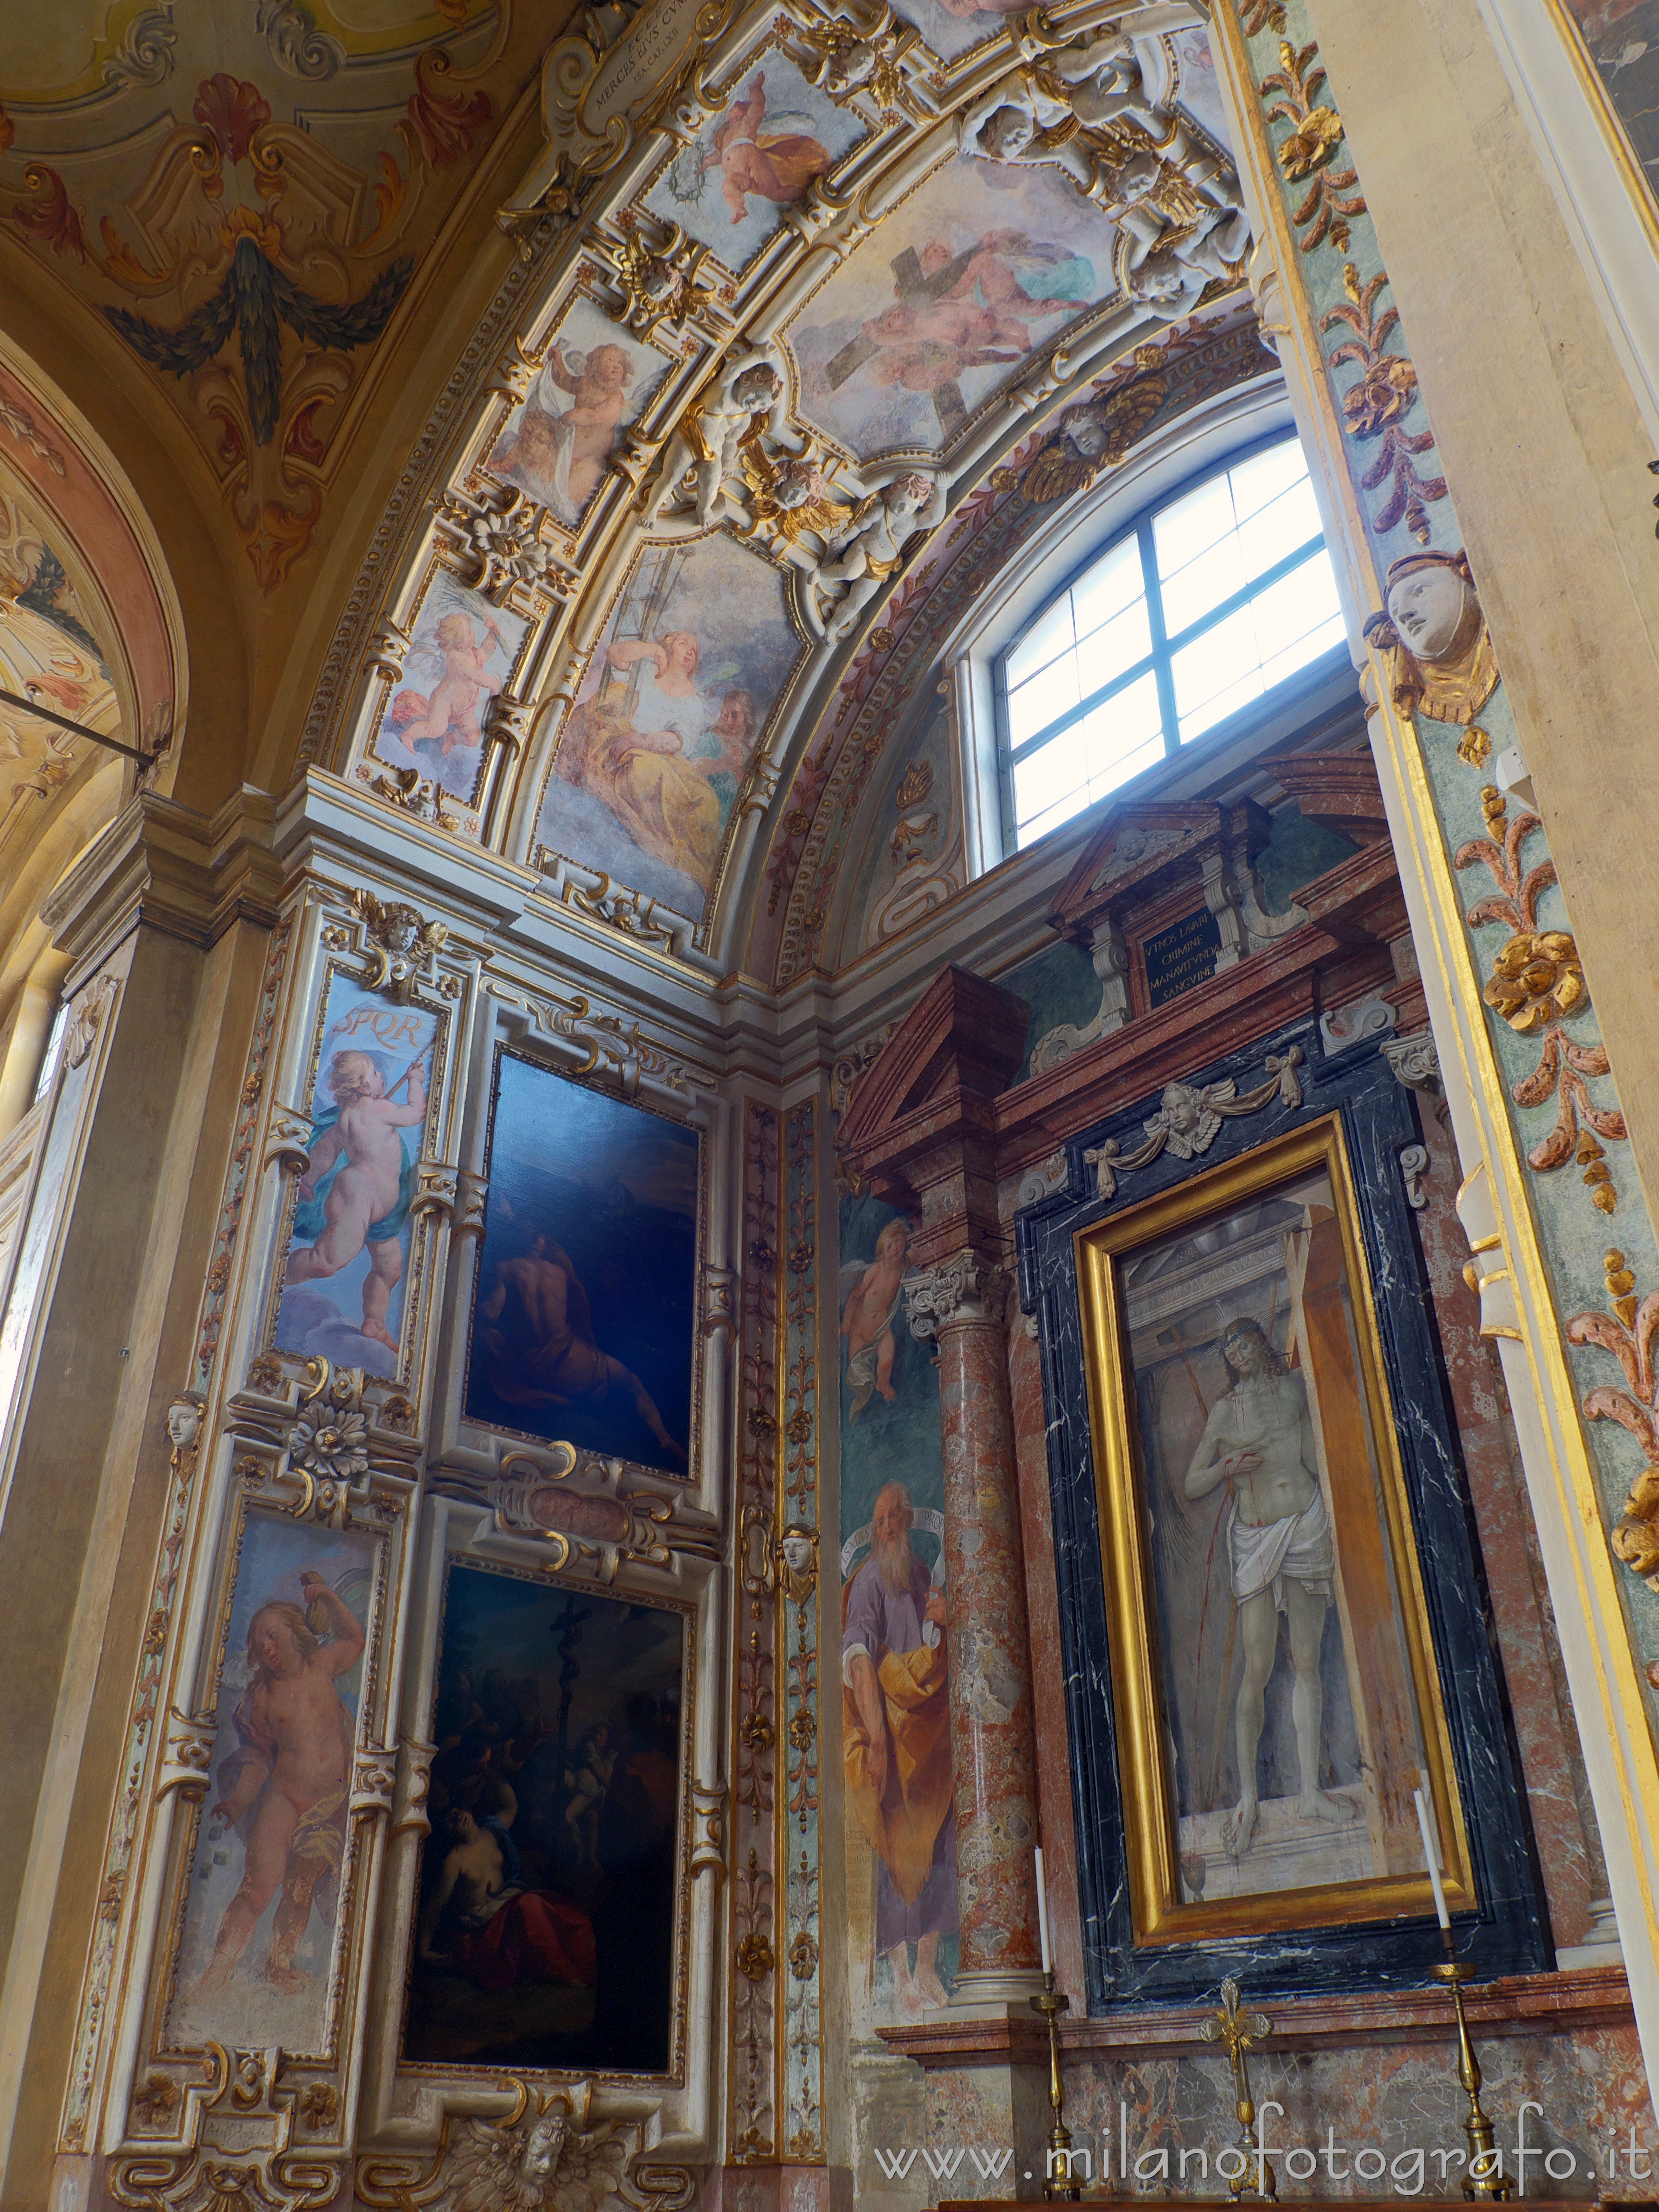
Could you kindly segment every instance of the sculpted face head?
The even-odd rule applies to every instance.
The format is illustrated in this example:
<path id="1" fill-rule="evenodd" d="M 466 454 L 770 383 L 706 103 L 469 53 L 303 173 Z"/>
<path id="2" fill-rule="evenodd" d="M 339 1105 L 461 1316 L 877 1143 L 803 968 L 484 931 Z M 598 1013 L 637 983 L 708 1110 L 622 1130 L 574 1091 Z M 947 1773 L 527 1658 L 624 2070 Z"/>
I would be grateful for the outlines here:
<path id="1" fill-rule="evenodd" d="M 805 1575 L 811 1571 L 813 1562 L 814 1547 L 810 1533 L 800 1530 L 786 1531 L 781 1542 L 781 1548 L 786 1562 L 795 1575 Z"/>
<path id="2" fill-rule="evenodd" d="M 931 497 L 932 487 L 927 479 L 914 473 L 898 478 L 886 487 L 882 496 L 891 514 L 902 518 L 920 514 Z"/>
<path id="3" fill-rule="evenodd" d="M 1027 110 L 1012 103 L 997 108 L 987 120 L 980 135 L 984 150 L 994 159 L 1008 162 L 1018 159 L 1030 149 L 1034 135 L 1033 119 Z"/>
<path id="4" fill-rule="evenodd" d="M 1091 415 L 1078 415 L 1066 424 L 1066 434 L 1078 453 L 1086 459 L 1097 459 L 1105 449 L 1109 435 L 1103 425 Z"/>
<path id="5" fill-rule="evenodd" d="M 782 383 L 775 370 L 766 363 L 758 363 L 745 370 L 735 381 L 732 387 L 733 395 L 740 405 L 756 410 L 770 406 L 781 396 Z"/>
<path id="6" fill-rule="evenodd" d="M 1145 152 L 1131 155 L 1116 173 L 1116 188 L 1124 200 L 1133 203 L 1147 197 L 1156 187 L 1159 180 L 1160 165 L 1156 156 L 1150 153 Z"/>
<path id="7" fill-rule="evenodd" d="M 865 83 L 872 75 L 877 62 L 874 48 L 864 41 L 853 40 L 830 57 L 823 83 L 832 94 L 849 91 Z"/>
<path id="8" fill-rule="evenodd" d="M 1130 275 L 1129 289 L 1133 297 L 1146 302 L 1172 302 L 1180 298 L 1185 288 L 1185 279 L 1172 264 L 1160 264 L 1149 261 Z"/>
<path id="9" fill-rule="evenodd" d="M 1478 619 L 1478 603 L 1468 582 L 1455 566 L 1439 562 L 1412 567 L 1389 587 L 1387 602 L 1388 612 L 1402 640 L 1417 659 L 1431 664 L 1454 656 L 1466 641 L 1467 627 Z"/>
<path id="10" fill-rule="evenodd" d="M 1188 1085 L 1173 1083 L 1166 1087 L 1161 1103 L 1162 1111 L 1170 1129 L 1183 1136 L 1189 1134 L 1198 1127 L 1201 1117 L 1202 1103 L 1199 1094 Z"/>
<path id="11" fill-rule="evenodd" d="M 553 2179 L 561 2160 L 567 2126 L 562 2112 L 544 2115 L 529 2132 L 519 2167 L 520 2179 L 543 2184 Z"/>
<path id="12" fill-rule="evenodd" d="M 202 1425 L 203 1410 L 200 1401 L 192 1397 L 180 1397 L 173 1401 L 168 1410 L 167 1422 L 169 1437 L 176 1449 L 187 1450 L 196 1443 Z"/>

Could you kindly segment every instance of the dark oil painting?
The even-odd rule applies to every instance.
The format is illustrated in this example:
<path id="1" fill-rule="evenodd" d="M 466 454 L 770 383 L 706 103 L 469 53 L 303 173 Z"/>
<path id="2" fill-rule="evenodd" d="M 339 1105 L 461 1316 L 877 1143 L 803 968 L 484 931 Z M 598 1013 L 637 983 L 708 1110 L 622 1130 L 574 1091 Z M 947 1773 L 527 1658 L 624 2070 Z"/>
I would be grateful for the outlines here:
<path id="1" fill-rule="evenodd" d="M 489 1193 L 470 1345 L 465 1410 L 470 1418 L 680 1475 L 689 1472 L 696 1326 L 699 1143 L 696 1134 L 646 1109 L 583 1086 L 503 1048 L 498 1054 L 489 1166 Z"/>
<path id="2" fill-rule="evenodd" d="M 1659 195 L 1659 0 L 1566 0 L 1567 12 L 1578 28 L 1593 65 L 1651 192 Z"/>
<path id="3" fill-rule="evenodd" d="M 582 2071 L 665 2072 L 671 2056 L 684 1625 L 679 1612 L 550 1585 L 543 1578 L 452 1563 L 449 1566 L 434 1717 L 429 1819 L 405 2022 L 404 2057 L 416 2063 Z"/>

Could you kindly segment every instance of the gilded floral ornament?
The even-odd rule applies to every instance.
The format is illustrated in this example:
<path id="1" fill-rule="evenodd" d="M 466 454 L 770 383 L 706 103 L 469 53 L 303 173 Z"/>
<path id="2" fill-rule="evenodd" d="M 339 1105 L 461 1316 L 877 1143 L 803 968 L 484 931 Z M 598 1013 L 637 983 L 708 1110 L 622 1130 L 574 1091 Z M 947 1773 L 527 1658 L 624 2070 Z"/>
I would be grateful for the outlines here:
<path id="1" fill-rule="evenodd" d="M 1626 1388 L 1601 1385 L 1586 1392 L 1581 1405 L 1589 1420 L 1613 1419 L 1626 1430 L 1649 1462 L 1632 1483 L 1608 1540 L 1614 1555 L 1659 1593 L 1659 1378 L 1655 1372 L 1655 1338 L 1659 1330 L 1659 1291 L 1637 1300 L 1633 1277 L 1620 1250 L 1608 1249 L 1603 1261 L 1610 1311 L 1575 1315 L 1565 1325 L 1567 1340 L 1577 1347 L 1595 1347 L 1616 1359 L 1623 1373 Z"/>
<path id="2" fill-rule="evenodd" d="M 1340 114 L 1319 95 L 1327 76 L 1312 42 L 1299 50 L 1281 39 L 1279 70 L 1263 78 L 1260 88 L 1269 119 L 1290 125 L 1289 135 L 1279 144 L 1275 155 L 1288 183 L 1310 182 L 1309 192 L 1290 212 L 1303 252 L 1310 252 L 1327 241 L 1340 252 L 1347 251 L 1351 240 L 1351 218 L 1366 212 L 1366 204 L 1358 190 L 1358 173 L 1352 166 L 1332 166 L 1344 132 Z M 1284 29 L 1284 10 L 1279 9 L 1274 28 Z"/>
<path id="3" fill-rule="evenodd" d="M 1387 494 L 1370 518 L 1373 530 L 1383 535 L 1404 521 L 1421 544 L 1429 535 L 1425 505 L 1448 496 L 1444 479 L 1421 477 L 1413 458 L 1433 449 L 1433 433 L 1406 430 L 1402 419 L 1419 397 L 1414 369 L 1407 358 L 1386 351 L 1401 319 L 1392 306 L 1377 313 L 1377 302 L 1389 281 L 1381 270 L 1362 286 L 1353 264 L 1345 267 L 1345 299 L 1321 316 L 1321 331 L 1327 334 L 1344 326 L 1352 334 L 1333 346 L 1328 358 L 1330 368 L 1353 362 L 1361 371 L 1360 381 L 1340 397 L 1349 433 L 1364 441 L 1381 439 L 1381 452 L 1360 475 L 1361 489 L 1371 493 L 1389 485 Z"/>
<path id="4" fill-rule="evenodd" d="M 1553 1019 L 1583 1010 L 1589 1001 L 1582 966 L 1571 934 L 1551 931 L 1540 933 L 1522 933 L 1511 937 L 1496 957 L 1492 975 L 1482 989 L 1482 999 L 1519 1034 L 1531 1034 Z"/>
<path id="5" fill-rule="evenodd" d="M 1528 868 L 1522 857 L 1526 840 L 1542 830 L 1539 817 L 1528 811 L 1509 822 L 1505 803 L 1493 787 L 1482 794 L 1489 836 L 1464 844 L 1453 855 L 1457 869 L 1485 865 L 1498 890 L 1471 906 L 1465 918 L 1472 930 L 1492 921 L 1504 924 L 1511 933 L 1497 955 L 1481 994 L 1486 1003 L 1517 1033 L 1539 1039 L 1542 1048 L 1536 1068 L 1511 1089 L 1516 1103 L 1529 1109 L 1557 1102 L 1557 1121 L 1548 1134 L 1526 1153 L 1534 1170 L 1548 1172 L 1574 1160 L 1598 1212 L 1615 1211 L 1617 1196 L 1597 1139 L 1623 1142 L 1627 1135 L 1622 1113 L 1593 1103 L 1586 1079 L 1609 1073 L 1608 1057 L 1601 1044 L 1580 1042 L 1567 1035 L 1561 1024 L 1588 1008 L 1588 994 L 1574 940 L 1569 933 L 1540 929 L 1537 906 L 1542 893 L 1557 881 L 1554 863 L 1547 857 Z"/>
<path id="6" fill-rule="evenodd" d="M 1418 384 L 1413 363 L 1401 356 L 1389 356 L 1372 364 L 1358 384 L 1343 395 L 1342 405 L 1346 425 L 1352 434 L 1363 440 L 1374 439 L 1402 416 L 1417 396 Z"/>
<path id="7" fill-rule="evenodd" d="M 736 1949 L 736 1963 L 740 1972 L 750 1982 L 758 1982 L 772 1972 L 775 1963 L 775 1955 L 771 1943 L 764 1936 L 757 1931 L 751 1931 L 740 1941 Z"/>

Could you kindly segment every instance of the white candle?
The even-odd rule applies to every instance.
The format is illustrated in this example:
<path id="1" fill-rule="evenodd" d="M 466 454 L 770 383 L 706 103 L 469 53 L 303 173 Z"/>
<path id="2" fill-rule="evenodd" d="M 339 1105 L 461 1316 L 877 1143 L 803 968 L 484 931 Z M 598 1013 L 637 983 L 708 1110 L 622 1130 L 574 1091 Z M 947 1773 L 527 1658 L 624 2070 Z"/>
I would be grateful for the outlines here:
<path id="1" fill-rule="evenodd" d="M 1414 1801 L 1430 1876 L 1438 1923 L 1441 1929 L 1449 1932 L 1450 1923 L 1430 1811 L 1425 1802 L 1422 1790 L 1414 1790 Z"/>
<path id="2" fill-rule="evenodd" d="M 1046 1974 L 1053 1970 L 1046 1898 L 1043 1852 L 1039 1845 L 1035 1850 L 1036 1878 L 1042 1968 Z"/>

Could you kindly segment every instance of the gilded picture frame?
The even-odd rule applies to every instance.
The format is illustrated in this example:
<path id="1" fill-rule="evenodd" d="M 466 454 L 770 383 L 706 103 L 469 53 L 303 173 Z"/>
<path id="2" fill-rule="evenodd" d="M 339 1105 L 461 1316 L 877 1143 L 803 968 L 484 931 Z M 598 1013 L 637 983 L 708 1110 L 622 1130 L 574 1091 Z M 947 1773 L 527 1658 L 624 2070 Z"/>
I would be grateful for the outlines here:
<path id="1" fill-rule="evenodd" d="M 1423 1141 L 1419 1106 L 1369 1036 L 1330 1053 L 1308 1013 L 1182 1075 L 1179 1085 L 1132 1099 L 1066 1138 L 1065 1182 L 1016 1213 L 1020 1296 L 1039 1345 L 1088 2010 L 1207 1999 L 1229 1972 L 1260 1993 L 1310 1995 L 1419 1983 L 1443 1953 L 1413 1799 L 1420 1780 L 1435 1816 L 1457 1953 L 1486 1976 L 1547 1971 L 1553 1959 L 1545 1902 L 1440 1334 L 1443 1317 L 1401 1157 Z M 1257 1322 L 1261 1360 L 1313 1388 L 1278 1389 L 1297 1436 L 1286 1497 L 1261 1491 L 1237 1547 L 1224 1507 L 1238 1482 L 1216 1462 L 1263 1439 L 1224 1406 L 1253 1358 L 1231 1324 Z M 1348 1802 L 1330 1828 L 1351 1863 L 1306 1864 L 1291 1613 L 1303 1623 L 1302 1680 L 1321 1685 L 1310 1765 L 1316 1793 Z M 1356 1652 L 1358 1632 L 1375 1632 L 1392 1672 L 1397 1724 L 1383 1805 L 1367 1803 L 1358 1723 L 1372 1719 L 1373 1649 Z M 1292 1268 L 1323 1297 L 1320 1323 L 1349 1372 L 1328 1405 L 1289 1325 Z M 1265 1684 L 1253 1758 L 1240 1757 L 1239 1697 L 1248 1642 Z M 1368 1564 L 1355 1548 L 1355 1496 L 1370 1498 Z M 1320 1559 L 1312 1488 L 1326 1498 L 1332 1558 Z M 1354 1480 L 1345 1505 L 1328 1480 L 1334 1449 Z M 1244 1820 L 1244 1771 L 1255 1778 L 1255 1816 Z M 1369 1622 L 1355 1618 L 1354 1592 L 1376 1597 Z M 1186 1114 L 1212 1098 L 1243 1111 Z"/>
<path id="2" fill-rule="evenodd" d="M 1434 1909 L 1412 1793 L 1419 1785 L 1434 1809 L 1449 1907 L 1471 1911 L 1477 1903 L 1359 1227 L 1340 1119 L 1328 1115 L 1078 1232 L 1077 1250 L 1135 1934 L 1140 1944 L 1169 1944 L 1426 1914 Z M 1299 1560 L 1331 1567 L 1321 1650 L 1322 1799 L 1350 1818 L 1297 1820 L 1295 1800 L 1263 1798 L 1244 1849 L 1228 1852 L 1219 1832 L 1237 1815 L 1209 1807 L 1183 1811 L 1174 1711 L 1175 1634 L 1154 1557 L 1159 1528 L 1176 1510 L 1149 1429 L 1147 1379 L 1159 1366 L 1156 1349 L 1176 1346 L 1170 1364 L 1228 1443 L 1241 1396 L 1266 1389 L 1310 1404 L 1314 1458 L 1304 1512 L 1329 1528 L 1329 1540 L 1291 1550 L 1278 1580 L 1282 1589 Z M 1250 1483 L 1223 1480 L 1210 1540 L 1196 1651 L 1202 1677 L 1206 1625 L 1216 1629 L 1231 1595 L 1218 1702 L 1207 1716 L 1213 1737 L 1207 1795 L 1236 1801 L 1243 1785 L 1226 1723 L 1251 1678 L 1236 1624 L 1250 1601 L 1227 1589 Z M 1282 1375 L 1217 1394 L 1229 1371 L 1224 1334 L 1259 1291 L 1278 1291 L 1297 1243 L 1307 1259 L 1289 1304 L 1271 1310 L 1265 1342 Z M 1135 1270 L 1207 1244 L 1218 1256 L 1191 1262 L 1158 1297 L 1135 1294 Z M 1212 1898 L 1193 1839 L 1208 1831 L 1240 1886 L 1235 1894 Z M 1304 1695 L 1299 1668 L 1290 1666 L 1295 1588 L 1285 1626 L 1266 1622 L 1277 1644 L 1268 1688 L 1291 1674 L 1291 1702 Z M 1349 1686 L 1353 1757 L 1340 1765 L 1328 1708 Z M 1257 1760 L 1267 1768 L 1269 1729 L 1294 1741 L 1296 1728 L 1264 1709 Z M 1318 1297 L 1350 1324 L 1339 1344 L 1310 1315 Z M 1335 1202 L 1313 1228 L 1269 1225 L 1235 1237 L 1242 1224 L 1320 1215 L 1326 1194 Z M 1173 1312 L 1177 1326 L 1136 1328 L 1137 1319 Z M 1267 1850 L 1274 1861 L 1253 1879 L 1249 1862 Z M 1396 1711 L 1378 1711 L 1390 1674 Z M 1238 1317 L 1234 1346 L 1260 1322 Z M 1354 1447 L 1363 1433 L 1370 1464 L 1356 1465 Z M 1270 1585 L 1254 1595 L 1258 1613 L 1274 1601 Z M 1214 1502 L 1214 1492 L 1192 1501 L 1197 1518 Z M 1327 1283 L 1316 1292 L 1307 1279 L 1322 1265 Z M 1177 1324 L 1197 1315 L 1198 1341 Z M 1290 1360 L 1273 1341 L 1283 1328 Z"/>

